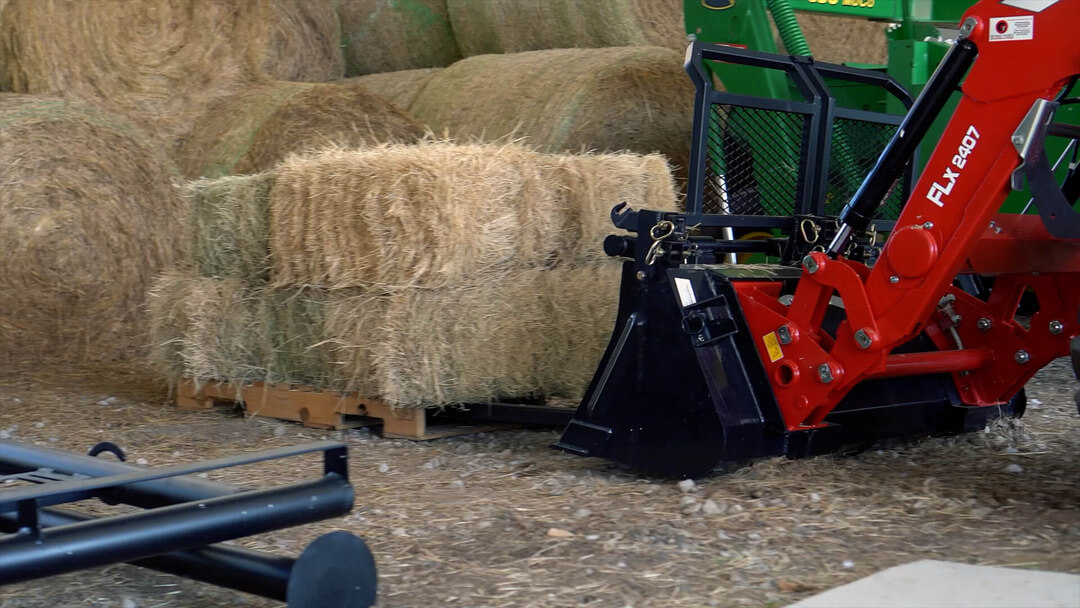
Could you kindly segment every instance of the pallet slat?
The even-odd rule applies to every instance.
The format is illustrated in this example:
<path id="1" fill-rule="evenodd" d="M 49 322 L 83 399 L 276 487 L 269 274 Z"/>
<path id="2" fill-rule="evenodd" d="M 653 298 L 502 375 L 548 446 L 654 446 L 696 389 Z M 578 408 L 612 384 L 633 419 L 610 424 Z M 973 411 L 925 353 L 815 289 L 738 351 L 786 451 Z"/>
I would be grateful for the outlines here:
<path id="1" fill-rule="evenodd" d="M 239 386 L 224 382 L 206 382 L 198 385 L 194 380 L 185 378 L 178 383 L 175 401 L 179 408 L 189 410 L 207 410 L 222 402 L 239 403 L 248 415 L 269 417 L 300 422 L 308 427 L 326 429 L 342 429 L 381 424 L 383 437 L 423 440 L 516 427 L 521 425 L 503 423 L 468 425 L 437 425 L 429 428 L 428 411 L 421 409 L 393 408 L 380 401 L 302 386 L 260 383 L 253 383 Z"/>

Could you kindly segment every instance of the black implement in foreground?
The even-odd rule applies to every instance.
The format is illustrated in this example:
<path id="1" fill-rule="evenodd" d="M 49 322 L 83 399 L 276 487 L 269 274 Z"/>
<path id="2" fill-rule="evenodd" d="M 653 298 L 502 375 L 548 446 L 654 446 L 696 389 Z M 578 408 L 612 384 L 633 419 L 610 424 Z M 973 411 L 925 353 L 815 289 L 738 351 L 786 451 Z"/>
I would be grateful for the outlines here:
<path id="1" fill-rule="evenodd" d="M 332 532 L 313 541 L 296 560 L 214 543 L 343 515 L 351 510 L 354 494 L 347 477 L 347 446 L 336 442 L 322 442 L 162 468 L 145 468 L 8 441 L 0 441 L 0 483 L 10 489 L 0 490 L 0 586 L 119 562 L 125 562 L 287 602 L 290 608 L 372 606 L 376 595 L 376 567 L 365 542 L 346 532 Z M 247 490 L 182 475 L 316 452 L 324 454 L 323 475 L 318 479 L 262 490 Z M 91 498 L 142 507 L 143 511 L 99 518 L 47 507 Z"/>

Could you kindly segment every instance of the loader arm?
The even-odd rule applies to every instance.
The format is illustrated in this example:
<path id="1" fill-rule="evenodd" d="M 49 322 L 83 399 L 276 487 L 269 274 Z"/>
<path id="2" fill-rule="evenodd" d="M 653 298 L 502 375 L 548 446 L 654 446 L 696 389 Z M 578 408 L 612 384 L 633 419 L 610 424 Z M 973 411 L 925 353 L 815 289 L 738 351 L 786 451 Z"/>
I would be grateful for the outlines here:
<path id="1" fill-rule="evenodd" d="M 1023 274 L 984 265 L 979 272 L 998 275 L 1000 284 L 987 303 L 951 288 L 953 278 L 986 246 L 1011 249 L 1023 239 L 982 239 L 991 226 L 1015 233 L 1029 223 L 1019 216 L 994 216 L 1011 189 L 1013 175 L 1025 161 L 1017 150 L 1028 139 L 1042 141 L 1049 123 L 1026 125 L 1025 116 L 1054 99 L 1080 71 L 1080 49 L 1068 43 L 1080 18 L 1080 2 L 1059 1 L 1036 13 L 990 0 L 984 0 L 964 15 L 970 31 L 953 53 L 967 52 L 978 55 L 964 83 L 962 99 L 904 208 L 874 269 L 820 251 L 809 255 L 787 319 L 779 320 L 764 301 L 769 298 L 747 286 L 747 321 L 758 335 L 759 352 L 768 356 L 763 338 L 787 322 L 804 338 L 790 348 L 798 362 L 795 381 L 774 388 L 789 428 L 818 425 L 852 387 L 871 375 L 889 373 L 891 350 L 935 324 L 943 334 L 955 329 L 961 339 L 951 347 L 923 358 L 926 372 L 968 359 L 970 368 L 954 371 L 957 387 L 967 404 L 989 405 L 1005 402 L 1039 369 L 1051 360 L 1068 354 L 1068 337 L 1077 335 L 1080 294 L 1080 233 L 1061 239 L 1042 232 L 1036 238 L 1048 263 Z M 1034 289 L 1041 307 L 1027 331 L 1012 318 L 1024 287 Z M 827 303 L 835 291 L 843 301 L 849 314 L 831 340 L 822 329 Z M 1004 36 L 997 28 L 1031 28 L 1031 39 L 990 39 Z M 969 320 L 965 324 L 935 313 L 945 297 L 950 305 L 949 316 Z M 900 169 L 880 164 L 866 183 Z M 871 214 L 878 201 L 855 198 L 847 210 L 862 203 Z M 1042 154 L 1042 146 L 1027 149 L 1030 157 Z M 826 367 L 831 381 L 820 381 Z"/>
<path id="2" fill-rule="evenodd" d="M 695 42 L 686 56 L 692 78 L 703 61 L 781 69 L 806 95 L 806 102 L 762 99 L 713 89 L 708 78 L 696 78 L 695 132 L 686 213 L 613 208 L 613 224 L 635 235 L 610 235 L 604 244 L 609 255 L 625 258 L 615 333 L 576 413 L 555 447 L 574 454 L 607 458 L 651 473 L 680 477 L 704 475 L 715 468 L 779 454 L 794 458 L 858 449 L 878 440 L 975 431 L 999 416 L 1020 416 L 1025 408 L 1024 383 L 1050 360 L 1069 354 L 1069 343 L 1080 336 L 1080 219 L 1075 209 L 1080 169 L 1073 157 L 1064 184 L 1058 184 L 1043 145 L 1048 134 L 1080 141 L 1080 129 L 1054 123 L 1054 114 L 1080 74 L 1080 49 L 1071 43 L 1080 15 L 1080 0 L 981 0 L 965 14 L 960 37 L 898 126 L 879 114 L 847 110 L 831 103 L 824 78 L 843 77 L 871 81 L 874 75 L 809 60 Z M 896 129 L 871 170 L 836 218 L 820 210 L 821 181 L 838 129 Z M 760 143 L 785 151 L 797 147 L 801 163 L 773 151 L 768 172 L 737 161 L 746 154 L 730 144 L 746 126 L 785 123 L 802 124 L 800 141 L 773 136 Z M 963 81 L 961 99 L 918 181 L 908 190 L 907 174 L 915 151 Z M 1029 184 L 1038 215 L 997 214 L 1007 195 Z M 982 300 L 954 287 L 953 280 L 967 272 L 995 276 L 994 286 Z M 774 229 L 781 234 L 760 242 L 716 237 L 716 229 L 732 226 Z M 762 252 L 781 260 L 778 264 L 725 264 L 728 254 Z M 792 216 L 762 214 L 762 190 L 786 201 Z M 1029 319 L 1017 319 L 1017 305 L 1026 291 L 1038 297 L 1038 311 Z M 909 192 L 895 223 L 876 217 L 903 192 Z M 742 187 L 748 175 L 786 181 Z M 708 202 L 721 201 L 724 212 L 709 211 Z M 890 231 L 883 246 L 876 241 L 881 229 Z"/>

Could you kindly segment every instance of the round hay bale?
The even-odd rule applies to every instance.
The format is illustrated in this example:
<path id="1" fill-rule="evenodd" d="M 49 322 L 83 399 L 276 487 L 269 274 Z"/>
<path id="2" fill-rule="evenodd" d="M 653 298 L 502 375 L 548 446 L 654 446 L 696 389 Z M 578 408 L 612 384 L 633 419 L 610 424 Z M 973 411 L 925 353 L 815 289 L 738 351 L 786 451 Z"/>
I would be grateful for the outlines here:
<path id="1" fill-rule="evenodd" d="M 218 177 L 232 173 L 252 173 L 268 170 L 290 153 L 337 144 L 352 147 L 388 142 L 414 142 L 423 137 L 425 131 L 422 125 L 383 98 L 356 84 L 276 82 L 255 87 L 236 94 L 220 98 L 209 104 L 192 133 L 177 155 L 181 170 L 188 177 Z"/>
<path id="2" fill-rule="evenodd" d="M 461 58 L 447 14 L 446 0 L 338 0 L 338 14 L 340 18 L 347 76 L 353 76 L 418 68 L 447 66 Z"/>
<path id="3" fill-rule="evenodd" d="M 20 93 L 51 94 L 90 99 L 129 118 L 168 147 L 190 127 L 199 105 L 239 85 L 267 79 L 302 81 L 329 81 L 344 75 L 339 26 L 331 0 L 10 0 L 1 7 L 0 28 L 0 89 Z"/>
<path id="4" fill-rule="evenodd" d="M 136 129 L 104 111 L 85 104 L 38 96 L 0 94 L 0 253 L 0 352 L 100 360 L 132 355 L 128 350 L 144 330 L 142 307 L 147 286 L 158 268 L 170 263 L 184 242 L 183 207 L 173 187 L 171 165 Z"/>
<path id="5" fill-rule="evenodd" d="M 863 19 L 832 15 L 795 13 L 813 56 L 816 60 L 834 63 L 857 63 L 886 64 L 887 58 L 885 24 Z"/>
<path id="6" fill-rule="evenodd" d="M 6 64 L 3 87 L 14 92 L 72 94 L 83 97 L 107 99 L 118 93 L 154 93 L 170 96 L 180 91 L 207 87 L 218 81 L 247 80 L 265 75 L 278 80 L 327 81 L 343 75 L 338 23 L 331 0 L 96 0 L 8 0 L 0 17 L 0 64 Z"/>
<path id="7" fill-rule="evenodd" d="M 686 48 L 687 40 L 683 26 L 682 0 L 573 0 L 551 1 L 519 0 L 447 0 L 451 24 L 461 53 L 465 56 L 496 53 L 514 53 L 533 50 L 561 48 L 588 48 L 622 46 L 664 46 L 680 50 Z"/>
<path id="8" fill-rule="evenodd" d="M 424 68 L 418 69 L 372 74 L 350 78 L 344 82 L 359 84 L 394 103 L 398 108 L 408 111 L 411 106 L 425 86 L 440 72 L 442 68 Z"/>
<path id="9" fill-rule="evenodd" d="M 435 75 L 410 107 L 410 112 L 438 133 L 447 132 L 452 138 L 495 140 L 507 137 L 524 137 L 528 144 L 546 152 L 593 150 L 603 151 L 628 150 L 643 153 L 659 152 L 667 156 L 673 167 L 683 175 L 689 161 L 693 113 L 694 87 L 682 68 L 682 54 L 670 49 L 655 47 L 622 47 L 601 49 L 561 49 L 502 55 L 482 55 L 465 59 Z"/>

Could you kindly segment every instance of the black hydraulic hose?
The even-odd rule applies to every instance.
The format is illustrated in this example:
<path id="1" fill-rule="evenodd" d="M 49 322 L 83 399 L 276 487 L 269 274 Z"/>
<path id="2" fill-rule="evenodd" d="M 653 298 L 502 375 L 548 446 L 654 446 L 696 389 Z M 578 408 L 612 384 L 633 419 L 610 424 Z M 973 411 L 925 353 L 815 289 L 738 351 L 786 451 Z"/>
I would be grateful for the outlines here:
<path id="1" fill-rule="evenodd" d="M 877 160 L 875 165 L 852 198 L 839 215 L 841 225 L 827 251 L 829 257 L 835 257 L 845 250 L 853 234 L 860 234 L 868 228 L 878 207 L 910 161 L 918 145 L 973 63 L 978 53 L 976 45 L 968 39 L 960 39 L 947 54 L 914 103 L 898 129 Z"/>

